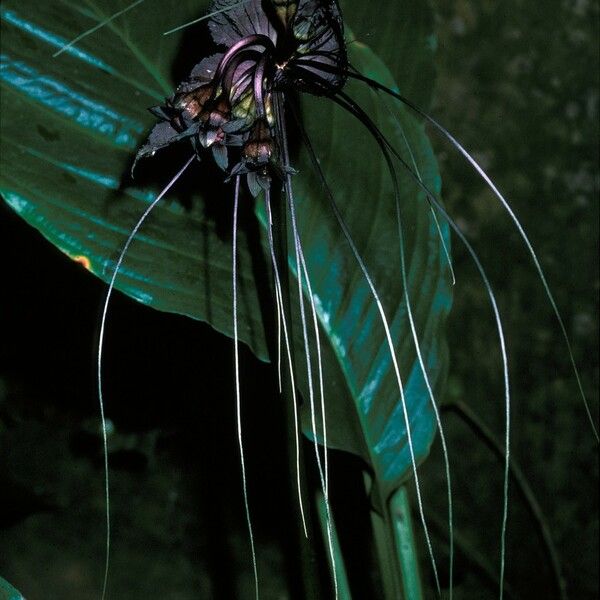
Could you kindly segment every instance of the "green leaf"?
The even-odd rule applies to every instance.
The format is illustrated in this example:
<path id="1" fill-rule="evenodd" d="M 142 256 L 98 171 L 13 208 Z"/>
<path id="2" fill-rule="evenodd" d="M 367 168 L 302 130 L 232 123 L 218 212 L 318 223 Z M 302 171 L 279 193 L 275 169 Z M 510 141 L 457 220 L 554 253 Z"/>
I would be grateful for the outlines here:
<path id="1" fill-rule="evenodd" d="M 174 36 L 162 36 L 162 31 L 198 15 L 209 3 L 149 2 L 147 6 L 141 5 L 56 58 L 51 55 L 67 41 L 122 7 L 116 2 L 86 3 L 82 6 L 103 6 L 84 10 L 80 4 L 5 2 L 2 8 L 2 154 L 4 162 L 0 190 L 8 204 L 55 245 L 105 280 L 109 279 L 124 241 L 146 206 L 181 165 L 152 166 L 159 174 L 153 186 L 135 187 L 129 176 L 133 156 L 155 119 L 145 108 L 158 103 L 176 83 L 168 76 L 182 41 Z M 231 258 L 230 241 L 205 214 L 220 198 L 209 198 L 200 168 L 193 172 L 197 180 L 193 210 L 186 210 L 177 202 L 166 202 L 156 209 L 131 249 L 116 287 L 154 308 L 176 312 L 207 320 L 219 331 L 231 334 L 229 276 Z M 267 357 L 263 326 L 247 252 L 241 258 L 241 317 L 242 337 L 262 359 Z M 169 197 L 181 199 L 181 192 Z"/>
<path id="2" fill-rule="evenodd" d="M 0 191 L 9 205 L 61 250 L 106 281 L 110 277 L 123 242 L 148 203 L 191 154 L 184 144 L 181 156 L 169 150 L 148 161 L 135 185 L 128 176 L 133 156 L 154 121 L 145 109 L 166 94 L 202 54 L 196 28 L 165 37 L 161 33 L 202 14 L 209 2 L 150 1 L 115 20 L 57 58 L 50 57 L 62 44 L 124 6 L 117 2 L 49 3 L 9 0 L 3 3 L 2 67 L 0 71 L 3 98 L 1 150 L 5 166 L 0 179 Z M 384 495 L 395 488 L 410 468 L 405 426 L 384 334 L 372 297 L 333 216 L 304 149 L 293 160 L 300 173 L 294 178 L 302 240 L 314 289 L 322 331 L 329 444 L 362 456 L 374 471 Z M 134 242 L 117 281 L 118 289 L 153 307 L 199 318 L 231 336 L 231 245 L 229 216 L 233 188 L 220 185 L 218 173 L 205 162 L 193 171 L 150 216 Z M 390 322 L 402 370 L 417 460 L 425 458 L 435 433 L 435 421 L 416 358 L 407 320 L 399 266 L 399 247 L 391 185 L 380 151 L 363 126 L 322 97 L 303 100 L 304 119 L 330 184 L 382 298 Z M 409 274 L 409 290 L 420 339 L 432 381 L 441 381 L 445 362 L 442 325 L 450 305 L 447 264 L 425 199 L 409 176 L 399 172 Z M 369 13 L 364 2 L 345 2 L 349 24 L 361 27 L 358 31 L 396 65 L 402 91 L 426 103 L 432 87 L 430 12 L 421 6 L 403 14 L 397 39 L 395 10 L 389 7 Z M 370 114 L 408 159 L 406 137 L 425 181 L 434 190 L 441 188 L 436 163 L 421 124 L 396 105 L 359 83 L 348 83 L 347 90 Z M 267 262 L 248 235 L 240 244 L 240 336 L 262 360 L 268 357 L 260 298 L 256 275 Z M 364 72 L 393 86 L 393 76 L 367 46 L 353 42 L 349 47 L 352 62 Z M 294 324 L 296 355 L 302 363 L 300 325 Z M 307 399 L 301 365 L 296 378 Z M 258 208 L 264 246 L 264 216 Z M 406 63 L 395 48 L 407 53 Z"/>
<path id="3" fill-rule="evenodd" d="M 24 600 L 24 597 L 12 586 L 4 579 L 0 575 L 0 600 Z"/>
<path id="4" fill-rule="evenodd" d="M 360 454 L 373 469 L 381 492 L 386 495 L 397 486 L 411 464 L 401 400 L 380 316 L 368 286 L 329 208 L 307 156 L 301 152 L 299 163 L 301 170 L 296 184 L 300 215 L 300 230 L 313 286 L 318 302 L 320 320 L 328 340 L 325 372 L 328 380 L 337 365 L 339 370 L 326 395 L 329 413 L 328 445 Z M 363 125 L 327 100 L 306 98 L 304 112 L 308 130 L 323 164 L 327 179 L 381 298 L 396 345 L 417 461 L 425 456 L 435 431 L 435 420 L 421 370 L 417 360 L 403 296 L 399 244 L 392 184 L 385 162 L 377 145 Z M 399 171 L 410 302 L 423 355 L 432 385 L 442 381 L 446 356 L 442 332 L 443 323 L 451 302 L 447 265 L 437 230 L 424 196 L 407 172 Z M 407 141 L 423 179 L 431 190 L 440 191 L 440 180 L 432 150 L 420 124 L 386 99 L 359 83 L 350 83 L 346 89 L 349 95 L 363 107 L 410 163 Z M 364 73 L 394 87 L 392 76 L 381 61 L 365 46 L 352 45 L 350 55 L 351 63 Z M 310 431 L 310 420 L 305 406 L 305 431 Z"/>
<path id="5" fill-rule="evenodd" d="M 429 108 L 434 88 L 435 71 L 433 57 L 437 45 L 437 39 L 434 33 L 434 19 L 429 0 L 421 0 L 417 2 L 379 2 L 375 4 L 355 0 L 341 2 L 347 24 L 352 28 L 352 35 L 347 36 L 349 40 L 357 39 L 369 45 L 393 73 L 395 79 L 411 100 L 425 109 Z"/>

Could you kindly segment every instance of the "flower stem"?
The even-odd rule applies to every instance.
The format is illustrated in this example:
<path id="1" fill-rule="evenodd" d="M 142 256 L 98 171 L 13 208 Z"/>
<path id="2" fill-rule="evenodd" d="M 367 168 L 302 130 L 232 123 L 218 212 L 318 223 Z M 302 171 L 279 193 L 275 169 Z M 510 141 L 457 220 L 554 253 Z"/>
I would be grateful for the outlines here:
<path id="1" fill-rule="evenodd" d="M 403 486 L 393 493 L 389 500 L 382 508 L 384 514 L 371 510 L 371 519 L 384 600 L 420 600 L 424 598 L 422 588 L 410 508 L 406 486 Z M 368 490 L 370 487 L 370 478 L 364 477 Z"/>

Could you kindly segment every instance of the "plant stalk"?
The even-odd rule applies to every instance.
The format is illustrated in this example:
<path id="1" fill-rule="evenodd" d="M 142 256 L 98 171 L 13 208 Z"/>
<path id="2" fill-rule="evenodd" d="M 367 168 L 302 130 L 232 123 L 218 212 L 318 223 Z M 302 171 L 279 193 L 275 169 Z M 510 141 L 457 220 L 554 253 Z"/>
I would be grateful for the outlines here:
<path id="1" fill-rule="evenodd" d="M 411 511 L 406 487 L 403 486 L 394 492 L 384 506 L 383 515 L 374 510 L 371 511 L 371 519 L 375 544 L 383 590 L 383 599 L 388 600 L 423 600 L 423 593 L 411 515 Z M 369 489 L 370 478 L 365 474 L 365 483 Z"/>
<path id="2" fill-rule="evenodd" d="M 388 504 L 393 530 L 393 536 L 400 568 L 400 572 L 404 597 L 408 600 L 422 600 L 423 595 L 414 534 L 412 523 L 410 503 L 406 486 L 401 486 L 392 496 Z"/>

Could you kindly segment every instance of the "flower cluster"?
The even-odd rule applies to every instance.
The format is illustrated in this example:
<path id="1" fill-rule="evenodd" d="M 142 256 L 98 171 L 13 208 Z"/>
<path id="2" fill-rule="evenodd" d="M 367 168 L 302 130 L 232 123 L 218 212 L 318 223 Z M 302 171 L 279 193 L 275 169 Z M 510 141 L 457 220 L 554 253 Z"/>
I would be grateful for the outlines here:
<path id="1" fill-rule="evenodd" d="M 217 164 L 231 176 L 246 175 L 249 188 L 254 195 L 270 186 L 272 173 L 282 175 L 289 167 L 281 162 L 281 113 L 276 105 L 280 100 L 280 94 L 294 90 L 320 95 L 332 95 L 345 84 L 346 54 L 341 16 L 336 0 L 249 0 L 242 2 L 231 0 L 213 0 L 209 28 L 214 42 L 225 49 L 200 61 L 192 71 L 189 77 L 163 105 L 149 109 L 162 120 L 153 129 L 145 145 L 139 150 L 136 159 L 155 154 L 156 151 L 182 139 L 190 139 L 197 153 L 209 148 Z M 230 167 L 232 149 L 235 163 Z"/>

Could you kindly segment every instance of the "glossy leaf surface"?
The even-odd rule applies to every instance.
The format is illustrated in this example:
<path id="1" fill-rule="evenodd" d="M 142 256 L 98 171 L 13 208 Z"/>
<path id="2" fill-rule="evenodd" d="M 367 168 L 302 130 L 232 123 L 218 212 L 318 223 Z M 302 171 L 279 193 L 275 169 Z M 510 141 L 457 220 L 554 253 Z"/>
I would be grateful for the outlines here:
<path id="1" fill-rule="evenodd" d="M 126 236 L 150 201 L 191 154 L 187 145 L 144 163 L 135 182 L 128 176 L 133 156 L 154 121 L 145 109 L 166 95 L 204 53 L 205 28 L 191 28 L 173 36 L 161 36 L 162 32 L 200 15 L 208 2 L 147 2 L 92 35 L 57 58 L 51 56 L 66 41 L 124 6 L 107 0 L 80 4 L 61 3 L 5 2 L 2 9 L 2 169 L 1 192 L 10 206 L 61 250 L 107 281 Z M 293 143 L 298 174 L 294 179 L 302 239 L 315 292 L 322 332 L 330 445 L 351 451 L 366 459 L 386 492 L 394 488 L 410 468 L 404 420 L 384 334 L 372 296 L 330 210 L 305 150 Z M 231 336 L 231 257 L 230 212 L 232 189 L 206 160 L 187 175 L 152 214 L 132 246 L 116 285 L 120 290 L 155 308 L 185 314 L 204 321 Z M 380 152 L 364 127 L 324 98 L 303 99 L 304 120 L 328 179 L 358 247 L 377 286 L 389 319 L 401 365 L 417 457 L 424 458 L 435 433 L 435 422 L 416 358 L 406 315 L 400 271 L 398 235 L 390 179 Z M 411 302 L 431 378 L 437 380 L 444 369 L 442 325 L 450 304 L 447 266 L 428 206 L 411 178 L 399 171 Z M 361 1 L 344 3 L 348 24 L 388 60 L 404 93 L 426 103 L 431 91 L 431 42 L 428 11 L 423 6 L 404 15 L 396 30 L 397 10 L 386 6 L 372 15 Z M 262 360 L 268 357 L 261 294 L 268 294 L 268 262 L 261 249 L 266 237 L 249 224 L 240 246 L 240 335 Z M 405 135 L 423 177 L 434 190 L 440 187 L 436 164 L 422 126 L 396 105 L 355 82 L 346 89 L 379 124 L 410 163 Z M 363 72 L 393 85 L 392 75 L 369 48 L 356 41 L 349 46 L 351 62 Z M 296 356 L 303 356 L 299 323 L 294 323 Z M 307 398 L 305 378 L 298 374 L 298 382 Z M 404 62 L 397 48 L 411 54 L 411 60 Z M 258 205 L 259 223 L 265 222 Z"/>
<path id="2" fill-rule="evenodd" d="M 24 600 L 23 596 L 10 584 L 4 579 L 0 575 L 0 599 L 5 600 Z"/>

